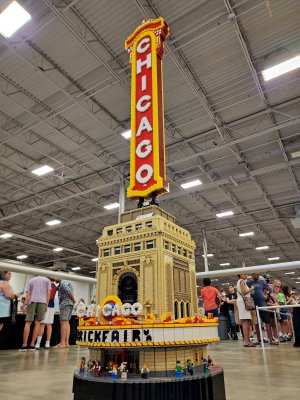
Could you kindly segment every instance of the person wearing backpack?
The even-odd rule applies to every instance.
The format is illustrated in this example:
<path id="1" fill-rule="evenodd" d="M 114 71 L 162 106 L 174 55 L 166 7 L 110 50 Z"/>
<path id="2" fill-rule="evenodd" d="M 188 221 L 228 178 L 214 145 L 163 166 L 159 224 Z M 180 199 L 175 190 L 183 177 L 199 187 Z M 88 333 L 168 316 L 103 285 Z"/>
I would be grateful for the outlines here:
<path id="1" fill-rule="evenodd" d="M 49 349 L 50 347 L 50 341 L 52 334 L 52 327 L 54 320 L 54 300 L 57 290 L 57 288 L 55 284 L 55 280 L 49 277 L 50 283 L 51 281 L 50 300 L 49 298 L 48 308 L 44 318 L 42 322 L 41 320 L 40 328 L 35 346 L 35 347 L 38 351 L 40 348 L 41 342 L 44 332 L 45 326 L 47 327 L 46 330 L 46 336 L 45 349 Z"/>

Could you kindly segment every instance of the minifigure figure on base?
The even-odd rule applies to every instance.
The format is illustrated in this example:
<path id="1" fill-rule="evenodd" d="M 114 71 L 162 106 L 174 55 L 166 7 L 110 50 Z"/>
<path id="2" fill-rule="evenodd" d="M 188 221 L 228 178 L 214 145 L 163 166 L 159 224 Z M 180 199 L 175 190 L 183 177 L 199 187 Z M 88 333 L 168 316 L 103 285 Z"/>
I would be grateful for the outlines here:
<path id="1" fill-rule="evenodd" d="M 211 371 L 211 367 L 215 364 L 213 364 L 213 361 L 210 355 L 208 355 L 208 367 Z"/>
<path id="2" fill-rule="evenodd" d="M 102 367 L 100 361 L 96 361 L 94 369 L 94 375 L 95 377 L 99 377 L 100 376 Z"/>
<path id="3" fill-rule="evenodd" d="M 84 373 L 85 371 L 85 367 L 86 361 L 85 357 L 81 357 L 79 364 L 79 373 Z"/>
<path id="4" fill-rule="evenodd" d="M 141 378 L 144 379 L 148 379 L 148 374 L 150 371 L 148 368 L 147 364 L 145 363 L 144 363 L 142 368 L 141 369 Z"/>
<path id="5" fill-rule="evenodd" d="M 187 361 L 187 369 L 190 375 L 193 375 L 194 373 L 193 367 L 194 367 L 193 363 L 189 358 Z"/>
<path id="6" fill-rule="evenodd" d="M 203 358 L 204 370 L 204 372 L 209 372 L 210 370 L 208 362 L 209 361 L 205 358 Z"/>
<path id="7" fill-rule="evenodd" d="M 176 362 L 175 373 L 176 371 L 176 378 L 181 378 L 182 376 L 183 368 L 181 364 L 181 362 L 182 361 L 178 360 Z"/>
<path id="8" fill-rule="evenodd" d="M 127 362 L 122 362 L 119 368 L 118 369 L 120 370 L 121 374 L 121 380 L 127 380 Z"/>
<path id="9" fill-rule="evenodd" d="M 112 368 L 109 372 L 111 375 L 112 380 L 116 380 L 118 375 L 118 366 L 117 364 L 113 364 L 112 367 Z"/>

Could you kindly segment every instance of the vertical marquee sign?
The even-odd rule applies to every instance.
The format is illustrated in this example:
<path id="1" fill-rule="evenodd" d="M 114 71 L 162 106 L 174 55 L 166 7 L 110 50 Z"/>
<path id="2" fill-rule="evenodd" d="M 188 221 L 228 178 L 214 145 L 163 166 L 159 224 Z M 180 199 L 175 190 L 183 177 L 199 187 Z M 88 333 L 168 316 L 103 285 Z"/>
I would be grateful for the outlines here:
<path id="1" fill-rule="evenodd" d="M 127 191 L 128 198 L 149 197 L 153 192 L 160 194 L 169 191 L 168 184 L 166 180 L 165 161 L 164 124 L 164 117 L 162 71 L 162 59 L 164 52 L 164 42 L 169 33 L 169 29 L 163 18 L 159 18 L 154 20 L 148 20 L 136 29 L 132 35 L 125 41 L 125 47 L 129 54 L 132 65 L 131 106 L 131 135 L 130 158 L 130 184 Z"/>

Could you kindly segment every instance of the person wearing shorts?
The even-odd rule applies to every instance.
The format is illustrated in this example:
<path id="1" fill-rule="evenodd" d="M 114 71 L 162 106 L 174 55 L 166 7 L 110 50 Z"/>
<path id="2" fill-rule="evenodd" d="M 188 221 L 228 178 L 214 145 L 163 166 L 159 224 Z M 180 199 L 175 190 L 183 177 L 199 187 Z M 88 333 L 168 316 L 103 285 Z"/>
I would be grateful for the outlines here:
<path id="1" fill-rule="evenodd" d="M 44 333 L 45 327 L 46 325 L 46 336 L 45 349 L 50 349 L 50 341 L 52 334 L 52 327 L 54 320 L 54 300 L 57 290 L 57 288 L 54 282 L 54 279 L 50 278 L 51 286 L 50 299 L 48 304 L 48 308 L 43 320 L 41 322 L 40 329 L 35 346 L 36 350 L 40 349 L 41 343 L 42 338 Z"/>
<path id="2" fill-rule="evenodd" d="M 65 348 L 69 347 L 70 326 L 69 322 L 71 318 L 74 304 L 75 300 L 73 293 L 73 286 L 69 281 L 65 280 L 61 280 L 59 284 L 58 293 L 60 313 L 61 338 L 59 344 L 55 347 L 61 348 Z"/>
<path id="3" fill-rule="evenodd" d="M 23 311 L 26 314 L 24 331 L 23 332 L 23 344 L 19 351 L 35 350 L 35 342 L 39 332 L 40 328 L 40 322 L 44 319 L 50 297 L 51 286 L 50 281 L 47 277 L 38 276 L 31 279 L 30 280 L 27 285 L 25 300 Z M 34 329 L 29 347 L 28 347 L 28 340 L 30 332 L 30 328 L 33 321 L 34 321 Z"/>

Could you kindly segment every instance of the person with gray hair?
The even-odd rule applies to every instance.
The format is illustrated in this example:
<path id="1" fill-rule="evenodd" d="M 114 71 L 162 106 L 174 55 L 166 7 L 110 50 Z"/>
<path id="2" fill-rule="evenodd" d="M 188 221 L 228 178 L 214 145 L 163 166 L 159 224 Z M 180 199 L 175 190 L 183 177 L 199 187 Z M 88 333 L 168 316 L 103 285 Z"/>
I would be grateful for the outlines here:
<path id="1" fill-rule="evenodd" d="M 4 324 L 10 320 L 11 312 L 11 300 L 12 300 L 18 297 L 18 295 L 14 293 L 9 283 L 9 281 L 11 278 L 11 272 L 7 271 L 0 271 L 0 332 L 3 328 Z"/>

